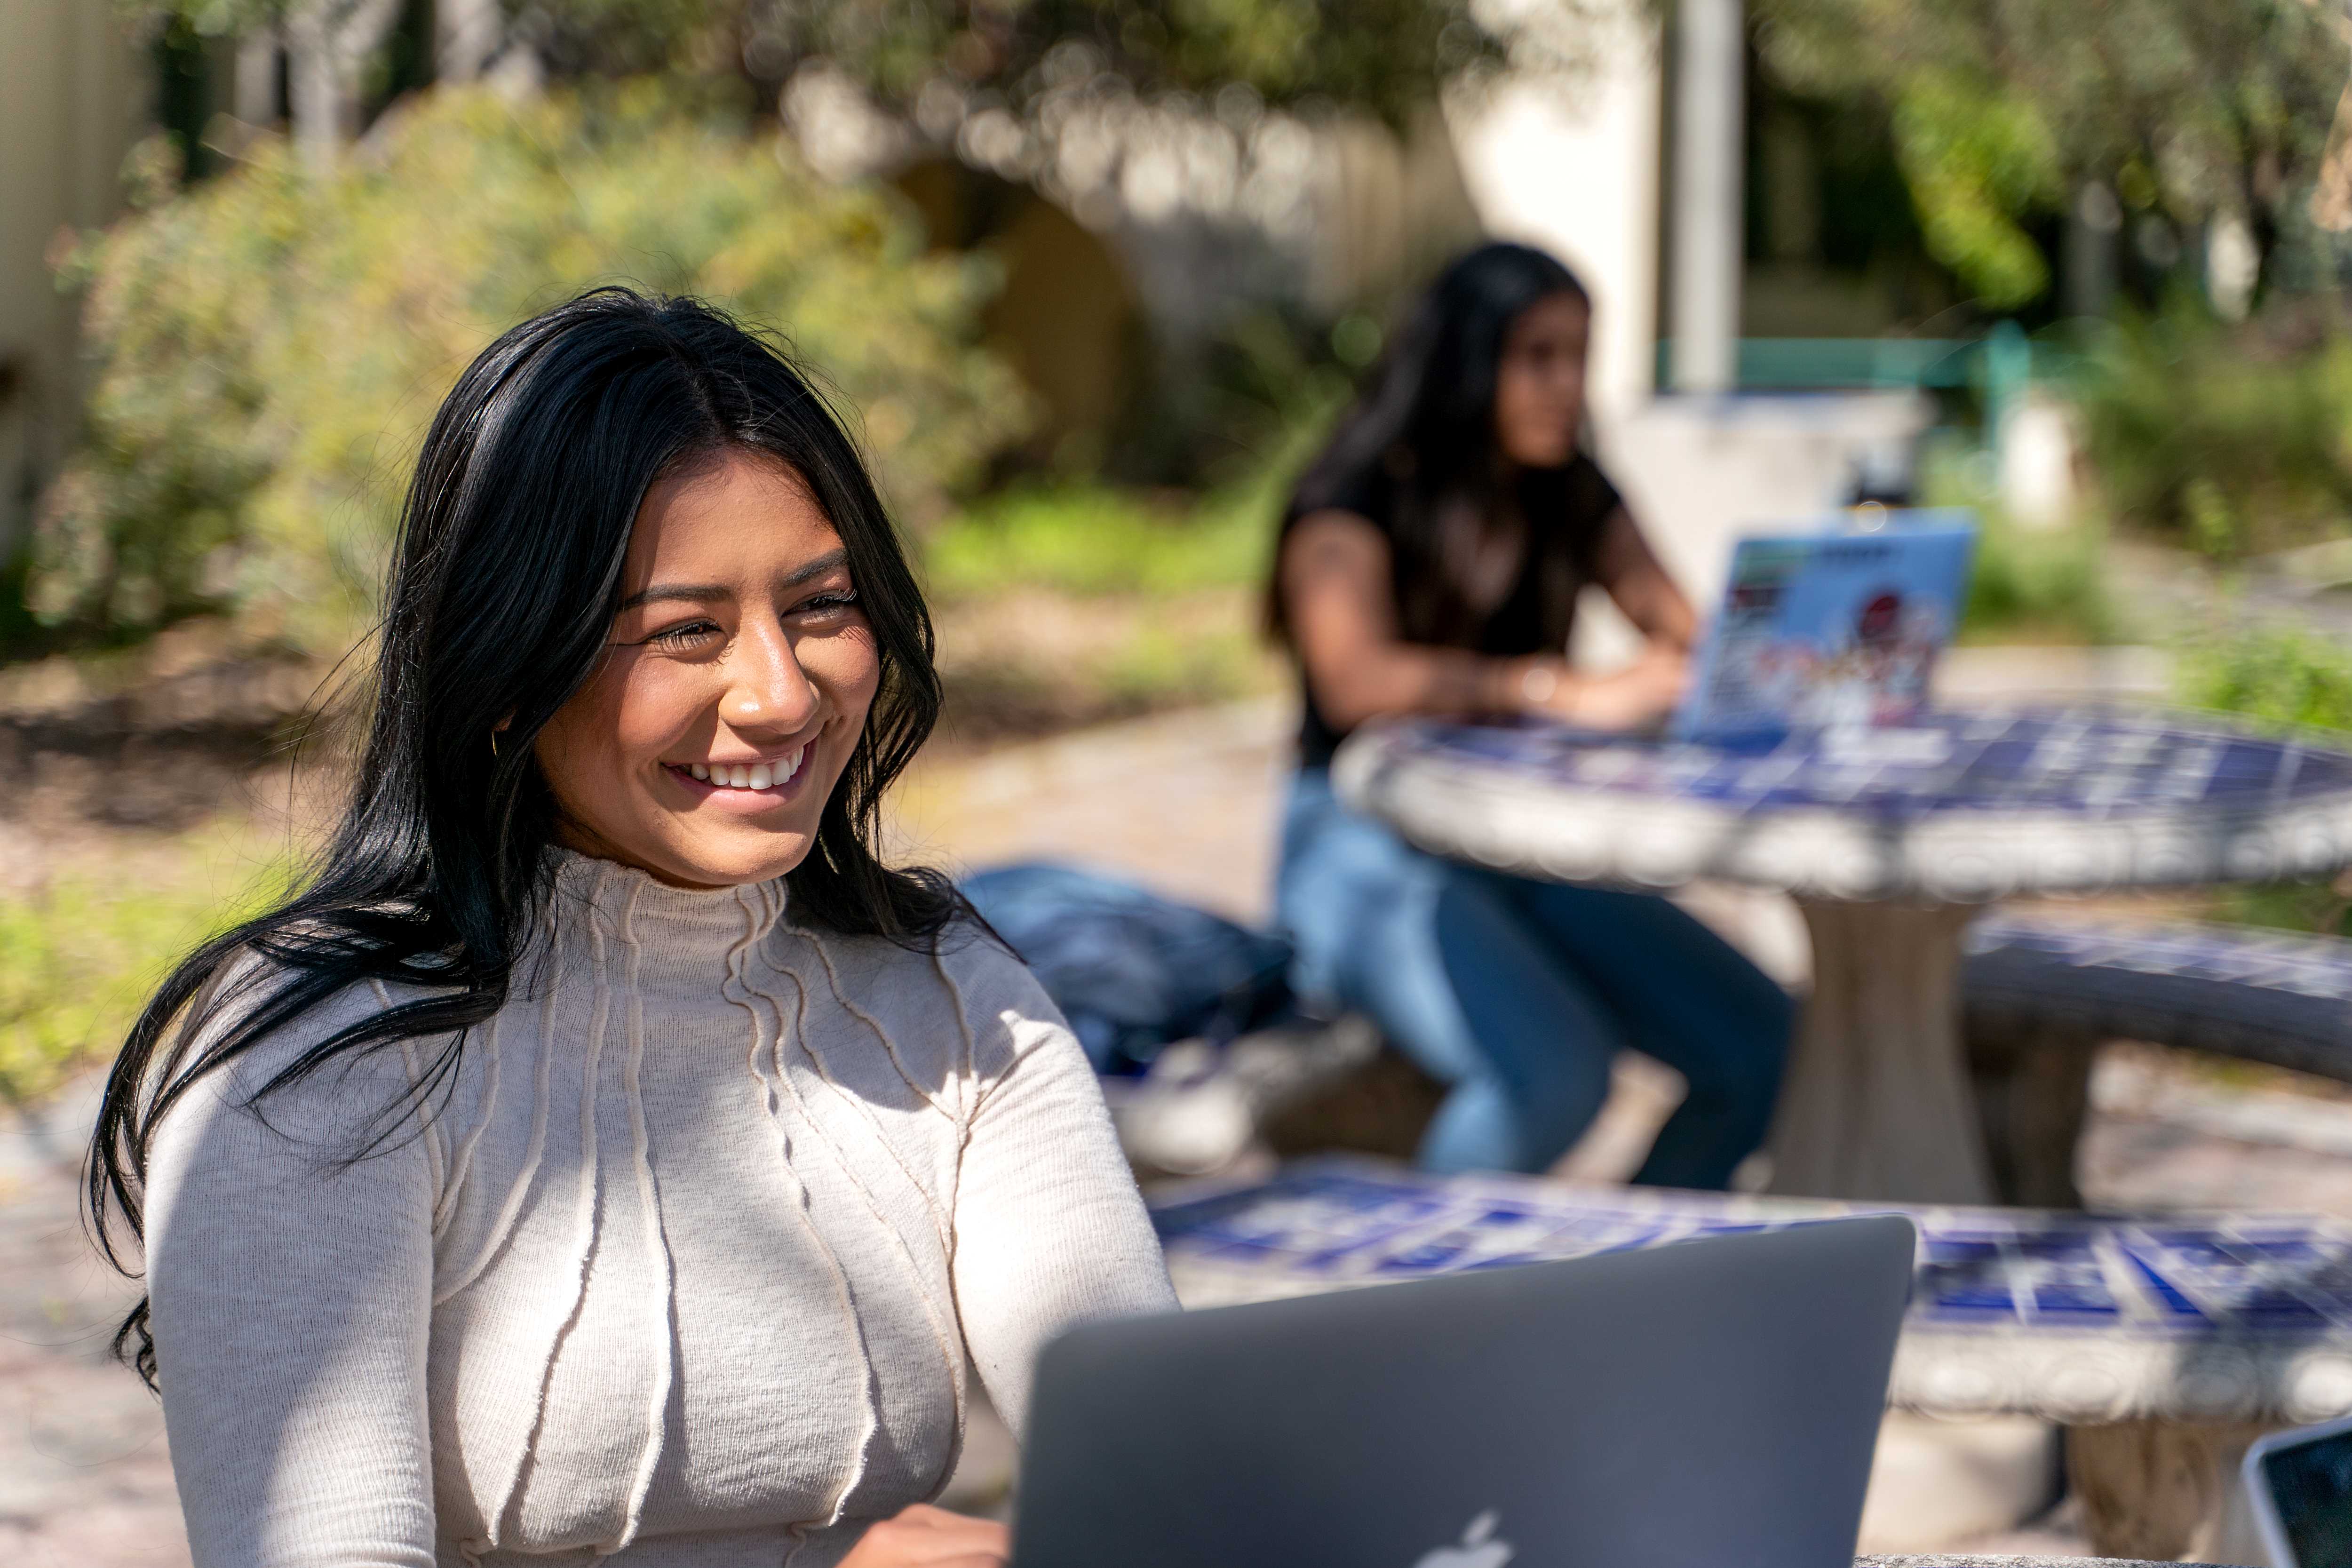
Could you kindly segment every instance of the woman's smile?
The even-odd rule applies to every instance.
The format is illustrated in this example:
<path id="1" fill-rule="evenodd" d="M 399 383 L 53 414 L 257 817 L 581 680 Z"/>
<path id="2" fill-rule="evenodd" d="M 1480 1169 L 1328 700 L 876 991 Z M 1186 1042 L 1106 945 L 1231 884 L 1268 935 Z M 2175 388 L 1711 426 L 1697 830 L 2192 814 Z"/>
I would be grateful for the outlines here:
<path id="1" fill-rule="evenodd" d="M 687 763 L 667 762 L 662 765 L 677 781 L 698 798 L 719 797 L 731 805 L 745 796 L 761 805 L 773 805 L 793 795 L 812 742 L 804 742 L 789 751 L 754 758 Z"/>

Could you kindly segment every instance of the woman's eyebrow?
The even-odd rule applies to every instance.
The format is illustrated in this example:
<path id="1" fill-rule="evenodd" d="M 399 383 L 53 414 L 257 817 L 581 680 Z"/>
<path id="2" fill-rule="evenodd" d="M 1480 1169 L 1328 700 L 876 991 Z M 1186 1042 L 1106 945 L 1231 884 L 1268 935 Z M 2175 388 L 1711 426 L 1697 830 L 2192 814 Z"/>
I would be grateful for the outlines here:
<path id="1" fill-rule="evenodd" d="M 703 602 L 730 596 L 730 590 L 723 585 L 710 584 L 656 584 L 625 598 L 618 607 L 622 612 L 653 602 L 676 601 Z"/>
<path id="2" fill-rule="evenodd" d="M 617 608 L 623 612 L 649 603 L 669 601 L 705 602 L 731 596 L 732 590 L 724 584 L 655 584 L 625 598 Z M 806 563 L 780 578 L 776 586 L 781 589 L 795 588 L 844 566 L 848 559 L 845 548 L 836 548 Z"/>
<path id="3" fill-rule="evenodd" d="M 845 565 L 847 561 L 846 548 L 837 548 L 814 559 L 782 577 L 776 585 L 783 590 L 797 587 Z"/>

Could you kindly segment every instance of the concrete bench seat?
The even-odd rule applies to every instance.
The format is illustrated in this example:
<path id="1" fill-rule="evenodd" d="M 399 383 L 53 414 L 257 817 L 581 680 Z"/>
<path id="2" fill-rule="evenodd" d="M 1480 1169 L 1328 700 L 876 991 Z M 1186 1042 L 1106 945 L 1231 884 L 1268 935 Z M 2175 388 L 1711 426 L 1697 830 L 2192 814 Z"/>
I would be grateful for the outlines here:
<path id="1" fill-rule="evenodd" d="M 1966 1042 L 1998 1190 L 2003 1201 L 2038 1207 L 2079 1207 L 2073 1171 L 2093 1052 L 2105 1039 L 2129 1039 L 2200 1051 L 2352 1082 L 2352 941 L 2204 924 L 2063 921 L 1995 914 L 1976 921 L 1964 939 L 1962 989 Z"/>
<path id="2" fill-rule="evenodd" d="M 2056 1024 L 2098 1038 L 2128 1038 L 2220 1054 L 2352 1082 L 2352 941 L 2194 923 L 2065 922 L 2013 916 L 1991 916 L 1975 922 L 1965 939 L 1964 996 L 1971 1028 Z"/>

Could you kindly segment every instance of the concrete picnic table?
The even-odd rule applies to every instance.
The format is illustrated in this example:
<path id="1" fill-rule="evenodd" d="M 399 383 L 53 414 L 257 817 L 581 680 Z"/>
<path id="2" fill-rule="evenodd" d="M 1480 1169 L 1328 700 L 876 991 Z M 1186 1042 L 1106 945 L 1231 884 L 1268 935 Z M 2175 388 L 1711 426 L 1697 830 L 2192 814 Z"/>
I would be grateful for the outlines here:
<path id="1" fill-rule="evenodd" d="M 1920 1227 L 1916 1283 L 1890 1380 L 1890 1405 L 1932 1417 L 2026 1415 L 2066 1427 L 2068 1468 L 2095 1542 L 2107 1556 L 2261 1562 L 2240 1503 L 2235 1469 L 2248 1442 L 2262 1431 L 2352 1415 L 2352 1226 L 2303 1215 L 2114 1217 L 2060 1212 L 1918 1206 L 1580 1186 L 1515 1176 L 1435 1177 L 1363 1157 L 1329 1156 L 1295 1163 L 1263 1182 L 1185 1184 L 1155 1191 L 1152 1208 L 1179 1294 L 1189 1308 L 1274 1299 L 1868 1213 L 1906 1212 Z"/>
<path id="2" fill-rule="evenodd" d="M 1901 727 L 1834 731 L 1724 745 L 1601 735 L 1545 724 L 1486 726 L 1418 720 L 1367 724 L 1340 748 L 1333 771 L 1341 795 L 1430 851 L 1528 877 L 1665 891 L 1702 879 L 1745 883 L 1793 894 L 1812 936 L 1814 981 L 1770 1142 L 1775 1193 L 1981 1205 L 1996 1195 L 1958 1033 L 1957 984 L 1963 930 L 1985 905 L 2008 896 L 2326 876 L 2352 864 L 2352 755 L 2307 737 L 2259 734 L 2209 717 L 2095 706 L 2058 710 L 1932 713 Z"/>

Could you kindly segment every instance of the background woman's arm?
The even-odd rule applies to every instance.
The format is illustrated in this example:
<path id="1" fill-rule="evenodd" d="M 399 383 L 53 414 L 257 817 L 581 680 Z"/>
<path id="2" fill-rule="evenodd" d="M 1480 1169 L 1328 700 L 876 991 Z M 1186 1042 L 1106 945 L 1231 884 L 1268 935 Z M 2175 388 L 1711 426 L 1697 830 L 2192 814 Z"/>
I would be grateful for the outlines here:
<path id="1" fill-rule="evenodd" d="M 150 1174 L 149 1286 L 167 1430 L 194 1568 L 435 1568 L 435 1520 L 425 1385 L 435 1194 L 425 1138 L 405 1128 L 383 1152 L 348 1162 L 367 1120 L 405 1084 L 397 1049 L 333 1064 L 251 1110 L 243 1103 L 252 1086 L 294 1053 L 272 1039 L 244 1063 L 200 1080 L 162 1121 Z"/>
<path id="2" fill-rule="evenodd" d="M 1686 595 L 1668 574 L 1626 509 L 1620 505 L 1605 521 L 1595 560 L 1596 576 L 1619 608 L 1653 646 L 1687 654 L 1695 644 L 1699 627 L 1696 615 Z"/>
<path id="3" fill-rule="evenodd" d="M 1454 717 L 1542 711 L 1574 722 L 1607 728 L 1637 726 L 1665 711 L 1680 690 L 1680 665 L 1649 661 L 1601 678 L 1580 675 L 1560 656 L 1506 658 L 1402 640 L 1392 607 L 1392 554 L 1387 541 L 1369 521 L 1348 511 L 1326 510 L 1304 517 L 1286 535 L 1277 569 L 1290 632 L 1318 707 L 1331 724 L 1344 731 L 1374 717 L 1414 714 Z M 1652 558 L 1650 563 L 1667 593 L 1680 596 Z"/>

